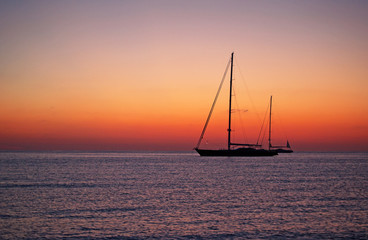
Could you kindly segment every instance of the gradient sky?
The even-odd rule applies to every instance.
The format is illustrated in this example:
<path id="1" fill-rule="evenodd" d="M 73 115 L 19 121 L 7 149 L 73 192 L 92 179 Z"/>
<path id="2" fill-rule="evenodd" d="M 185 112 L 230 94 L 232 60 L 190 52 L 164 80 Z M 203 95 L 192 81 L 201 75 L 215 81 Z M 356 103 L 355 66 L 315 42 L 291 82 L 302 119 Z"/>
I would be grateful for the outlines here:
<path id="1" fill-rule="evenodd" d="M 196 144 L 230 55 L 234 50 L 236 60 L 235 81 L 244 77 L 254 106 L 263 119 L 270 95 L 274 95 L 274 126 L 285 129 L 283 134 L 274 133 L 275 141 L 283 141 L 280 135 L 286 135 L 296 151 L 368 151 L 368 1 L 151 1 L 0 1 L 0 150 L 191 150 Z M 211 123 L 207 138 L 215 143 L 226 134 L 226 126 L 220 126 L 225 120 L 219 117 L 219 121 Z M 249 120 L 248 136 L 255 136 L 253 121 Z M 226 109 L 226 103 L 219 103 L 219 109 Z M 218 110 L 219 116 L 226 110 Z"/>

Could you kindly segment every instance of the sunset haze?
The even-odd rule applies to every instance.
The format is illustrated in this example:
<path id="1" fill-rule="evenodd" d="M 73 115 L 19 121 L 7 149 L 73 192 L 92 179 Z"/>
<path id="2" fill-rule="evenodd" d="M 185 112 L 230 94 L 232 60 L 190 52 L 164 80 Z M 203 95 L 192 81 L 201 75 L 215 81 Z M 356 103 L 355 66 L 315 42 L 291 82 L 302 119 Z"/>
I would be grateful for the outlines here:
<path id="1" fill-rule="evenodd" d="M 288 139 L 295 151 L 368 151 L 368 2 L 363 1 L 0 1 L 0 150 L 114 150 L 133 151 L 137 150 L 190 151 L 196 145 L 231 53 L 235 53 L 234 82 L 244 89 L 236 95 L 244 94 L 245 117 L 250 116 L 245 125 L 247 140 L 256 141 L 260 127 L 258 119 L 264 119 L 270 95 L 274 98 L 274 142 L 283 143 Z M 206 141 L 216 143 L 226 140 L 226 113 L 229 82 L 225 81 L 224 86 L 206 136 Z"/>

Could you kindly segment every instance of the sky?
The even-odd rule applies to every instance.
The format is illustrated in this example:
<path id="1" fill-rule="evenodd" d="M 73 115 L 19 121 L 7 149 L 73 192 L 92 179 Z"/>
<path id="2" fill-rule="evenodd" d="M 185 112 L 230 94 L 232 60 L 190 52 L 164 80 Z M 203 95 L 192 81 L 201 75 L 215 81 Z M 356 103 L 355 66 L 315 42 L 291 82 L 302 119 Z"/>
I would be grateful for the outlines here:
<path id="1" fill-rule="evenodd" d="M 368 1 L 201 1 L 140 1 L 83 1 L 0 1 L 0 150 L 127 150 L 190 151 L 196 145 L 231 53 L 235 53 L 234 84 L 246 86 L 235 96 L 247 95 L 242 113 L 247 141 L 255 141 L 271 95 L 273 96 L 273 143 L 282 144 L 288 139 L 295 151 L 368 151 Z M 227 81 L 205 138 L 207 144 L 221 142 L 226 136 Z M 252 114 L 257 116 L 258 122 L 250 119 Z"/>

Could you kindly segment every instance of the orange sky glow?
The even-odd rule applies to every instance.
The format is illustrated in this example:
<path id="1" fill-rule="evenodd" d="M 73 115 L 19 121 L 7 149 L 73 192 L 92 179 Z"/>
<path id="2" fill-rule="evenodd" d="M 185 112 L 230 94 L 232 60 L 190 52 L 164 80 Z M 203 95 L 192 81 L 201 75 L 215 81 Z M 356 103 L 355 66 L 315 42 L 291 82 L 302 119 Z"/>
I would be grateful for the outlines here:
<path id="1" fill-rule="evenodd" d="M 160 1 L 33 1 L 25 2 L 1 1 L 0 7 L 0 150 L 167 150 L 190 151 L 195 147 L 231 53 L 235 51 L 234 83 L 239 104 L 244 111 L 238 114 L 244 125 L 234 116 L 234 140 L 255 142 L 268 106 L 269 97 L 273 95 L 273 143 L 282 144 L 288 139 L 295 151 L 368 151 L 368 14 L 368 1 L 341 2 L 335 1 Z M 203 143 L 217 147 L 226 142 L 228 82 L 226 80 Z"/>

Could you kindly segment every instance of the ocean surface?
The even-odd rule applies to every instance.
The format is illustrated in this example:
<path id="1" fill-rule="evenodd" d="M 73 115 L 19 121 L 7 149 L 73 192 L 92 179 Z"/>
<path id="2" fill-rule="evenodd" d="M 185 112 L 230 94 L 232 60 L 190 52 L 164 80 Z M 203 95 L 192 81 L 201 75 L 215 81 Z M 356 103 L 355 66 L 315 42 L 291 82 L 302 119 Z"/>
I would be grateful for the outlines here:
<path id="1" fill-rule="evenodd" d="M 180 153 L 84 152 L 1 152 L 0 157 L 0 239 L 218 239 L 368 239 L 368 153 L 303 153 L 283 154 L 273 157 L 200 157 L 195 152 Z"/>

